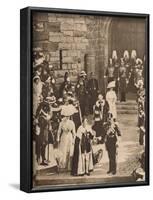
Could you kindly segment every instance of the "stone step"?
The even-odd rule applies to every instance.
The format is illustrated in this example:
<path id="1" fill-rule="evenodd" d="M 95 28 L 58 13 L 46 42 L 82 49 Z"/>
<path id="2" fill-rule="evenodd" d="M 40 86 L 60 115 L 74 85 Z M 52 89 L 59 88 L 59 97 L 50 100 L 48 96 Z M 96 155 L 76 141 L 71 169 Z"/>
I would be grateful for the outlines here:
<path id="1" fill-rule="evenodd" d="M 54 167 L 45 167 L 37 170 L 37 174 L 39 175 L 43 175 L 49 173 L 54 174 L 58 173 L 58 167 L 56 166 L 52 166 Z"/>
<path id="2" fill-rule="evenodd" d="M 38 176 L 35 181 L 37 186 L 52 185 L 52 186 L 63 185 L 67 185 L 71 184 L 76 185 L 80 184 L 81 185 L 83 184 L 104 183 L 104 186 L 106 182 L 108 184 L 117 183 L 123 184 L 128 183 L 135 183 L 135 181 L 132 176 L 117 176 L 119 175 L 111 176 L 106 175 L 90 176 L 78 177 L 70 176 L 60 176 L 60 175 L 55 177 L 49 176 Z"/>
<path id="3" fill-rule="evenodd" d="M 124 109 L 126 110 L 117 110 L 117 113 L 120 114 L 138 114 L 138 111 L 136 110 L 128 110 Z"/>
<path id="4" fill-rule="evenodd" d="M 120 105 L 135 105 L 136 107 L 137 103 L 135 100 L 129 100 L 125 102 L 116 101 L 118 102 L 115 104 Z"/>
<path id="5" fill-rule="evenodd" d="M 119 105 L 121 104 L 117 105 L 117 110 L 137 110 L 138 108 L 138 106 L 136 105 Z"/>
<path id="6" fill-rule="evenodd" d="M 117 105 L 116 103 L 117 107 L 117 113 L 120 114 L 137 114 L 138 113 L 138 109 L 137 102 L 134 100 L 129 100 L 125 102 L 123 102 L 117 101 Z"/>

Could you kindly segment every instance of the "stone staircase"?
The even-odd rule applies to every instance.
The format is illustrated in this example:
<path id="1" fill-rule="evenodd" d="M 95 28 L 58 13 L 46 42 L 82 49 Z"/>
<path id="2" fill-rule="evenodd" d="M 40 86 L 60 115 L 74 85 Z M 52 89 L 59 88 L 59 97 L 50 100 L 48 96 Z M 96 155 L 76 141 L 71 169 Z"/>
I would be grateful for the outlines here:
<path id="1" fill-rule="evenodd" d="M 129 100 L 125 102 L 122 102 L 118 101 L 117 104 L 117 113 L 120 114 L 137 114 L 138 110 L 138 108 L 137 104 L 135 100 Z"/>
<path id="2" fill-rule="evenodd" d="M 102 171 L 100 172 L 95 170 L 92 176 L 88 177 L 74 177 L 70 176 L 70 172 L 66 172 L 65 170 L 58 169 L 57 166 L 49 166 L 51 165 L 44 167 L 39 165 L 39 169 L 37 171 L 37 185 L 56 185 L 61 184 L 64 180 L 64 183 L 75 184 L 80 184 L 81 182 L 90 183 L 94 181 L 110 183 L 117 181 L 118 183 L 119 179 L 122 183 L 122 179 L 124 181 L 128 180 L 132 181 L 130 177 L 116 175 L 115 177 L 110 177 L 106 175 L 106 168 L 104 172 Z M 127 102 L 122 102 L 118 101 L 117 104 L 117 113 L 119 117 L 119 121 L 120 127 L 123 133 L 122 140 L 125 140 L 128 145 L 130 144 L 128 133 L 129 132 L 136 132 L 136 128 L 137 118 L 135 115 L 137 115 L 137 104 L 135 100 L 127 100 Z M 127 125 L 129 130 L 127 133 Z M 100 167 L 100 171 L 104 169 Z M 133 131 L 133 127 L 134 125 L 135 129 Z M 122 144 L 125 148 L 125 143 L 124 145 Z"/>

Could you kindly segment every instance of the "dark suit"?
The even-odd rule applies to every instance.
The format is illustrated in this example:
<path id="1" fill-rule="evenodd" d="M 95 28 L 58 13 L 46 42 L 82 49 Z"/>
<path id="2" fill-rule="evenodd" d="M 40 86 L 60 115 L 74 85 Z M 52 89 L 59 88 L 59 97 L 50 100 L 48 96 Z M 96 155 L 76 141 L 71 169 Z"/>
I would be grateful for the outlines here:
<path id="1" fill-rule="evenodd" d="M 87 92 L 85 82 L 82 86 L 79 82 L 76 86 L 76 95 L 79 102 L 82 116 L 84 116 L 87 112 L 87 104 L 88 106 L 87 99 Z"/>
<path id="2" fill-rule="evenodd" d="M 97 79 L 93 78 L 89 80 L 87 84 L 87 89 L 89 97 L 89 109 L 91 115 L 93 112 L 93 106 L 95 103 L 97 99 L 98 89 L 98 83 Z"/>

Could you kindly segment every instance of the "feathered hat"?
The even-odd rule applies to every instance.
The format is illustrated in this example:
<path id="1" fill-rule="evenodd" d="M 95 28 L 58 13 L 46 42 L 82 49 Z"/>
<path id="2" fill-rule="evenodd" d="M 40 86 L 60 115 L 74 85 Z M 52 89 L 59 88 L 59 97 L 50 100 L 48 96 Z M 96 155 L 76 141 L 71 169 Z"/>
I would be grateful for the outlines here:
<path id="1" fill-rule="evenodd" d="M 115 81 L 110 81 L 112 82 L 108 83 L 107 89 L 112 88 L 116 87 L 115 86 Z"/>

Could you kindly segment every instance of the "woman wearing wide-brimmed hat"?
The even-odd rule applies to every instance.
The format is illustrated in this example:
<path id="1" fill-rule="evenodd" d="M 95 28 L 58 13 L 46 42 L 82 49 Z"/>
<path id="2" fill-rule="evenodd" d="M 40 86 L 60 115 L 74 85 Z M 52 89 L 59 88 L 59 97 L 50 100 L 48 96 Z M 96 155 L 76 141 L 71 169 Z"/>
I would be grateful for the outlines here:
<path id="1" fill-rule="evenodd" d="M 74 140 L 76 132 L 75 129 L 75 125 L 73 121 L 69 119 L 72 114 L 72 111 L 69 109 L 65 109 L 67 108 L 63 109 L 61 114 L 63 115 L 63 118 L 59 125 L 59 127 L 57 135 L 57 141 L 59 144 L 58 148 L 61 153 L 61 156 L 59 162 L 59 166 L 60 168 L 64 168 L 68 170 L 70 170 L 71 166 L 71 160 L 73 153 L 74 144 Z"/>
<path id="2" fill-rule="evenodd" d="M 115 86 L 115 81 L 113 81 L 109 83 L 107 87 L 108 90 L 106 94 L 106 99 L 109 105 L 109 109 L 110 113 L 112 113 L 114 119 L 118 118 L 117 117 L 116 104 L 117 98 L 116 94 L 114 90 Z"/>

